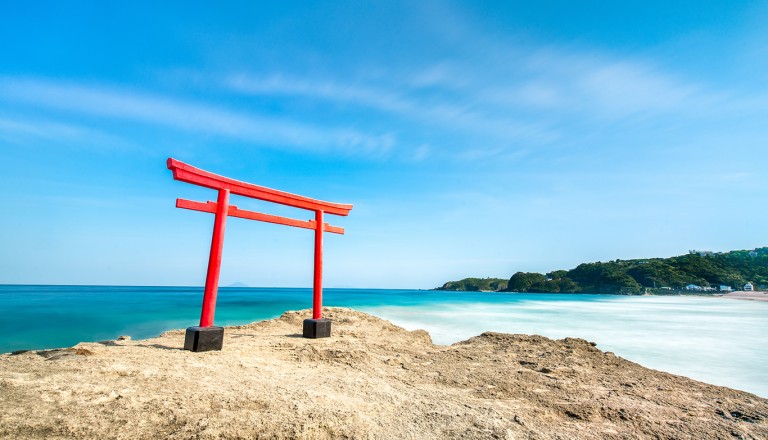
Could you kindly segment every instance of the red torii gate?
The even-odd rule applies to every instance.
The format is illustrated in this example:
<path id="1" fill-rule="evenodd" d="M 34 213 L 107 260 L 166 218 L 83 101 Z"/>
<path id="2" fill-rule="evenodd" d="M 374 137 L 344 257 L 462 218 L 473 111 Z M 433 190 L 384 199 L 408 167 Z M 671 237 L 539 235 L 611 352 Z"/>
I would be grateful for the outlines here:
<path id="1" fill-rule="evenodd" d="M 174 180 L 218 190 L 218 197 L 216 202 L 209 201 L 205 203 L 178 198 L 176 202 L 176 207 L 215 214 L 214 226 L 207 272 L 200 323 L 199 327 L 189 327 L 186 332 L 184 349 L 195 351 L 220 350 L 223 343 L 223 328 L 213 326 L 223 246 L 226 218 L 229 216 L 315 230 L 314 252 L 313 316 L 303 322 L 303 336 L 309 338 L 329 337 L 331 332 L 331 321 L 322 317 L 322 277 L 323 261 L 322 254 L 323 232 L 344 234 L 344 229 L 323 222 L 324 213 L 342 216 L 347 216 L 353 205 L 328 202 L 309 198 L 232 179 L 202 170 L 172 158 L 168 158 L 167 167 L 172 171 Z M 239 195 L 307 210 L 314 211 L 316 219 L 305 221 L 239 209 L 229 203 L 229 194 Z"/>

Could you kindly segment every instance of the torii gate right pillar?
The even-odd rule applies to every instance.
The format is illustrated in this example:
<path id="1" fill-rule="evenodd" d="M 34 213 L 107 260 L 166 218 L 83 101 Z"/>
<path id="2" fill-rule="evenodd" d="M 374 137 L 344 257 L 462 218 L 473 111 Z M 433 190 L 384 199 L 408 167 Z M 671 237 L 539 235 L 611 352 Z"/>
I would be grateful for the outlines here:
<path id="1" fill-rule="evenodd" d="M 323 260 L 323 210 L 315 210 L 315 219 L 314 262 L 313 301 L 313 314 L 312 319 L 306 319 L 303 323 L 303 337 L 308 338 L 319 338 L 330 337 L 331 333 L 331 320 L 322 317 L 322 282 Z"/>

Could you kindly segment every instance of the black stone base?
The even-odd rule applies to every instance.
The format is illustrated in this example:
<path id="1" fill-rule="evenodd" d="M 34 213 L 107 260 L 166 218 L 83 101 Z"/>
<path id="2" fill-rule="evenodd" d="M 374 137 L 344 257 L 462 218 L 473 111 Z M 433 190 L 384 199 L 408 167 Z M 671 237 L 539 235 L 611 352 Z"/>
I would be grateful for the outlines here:
<path id="1" fill-rule="evenodd" d="M 225 328 L 216 326 L 205 327 L 193 326 L 186 329 L 184 349 L 196 352 L 221 350 L 223 345 L 224 329 Z"/>
<path id="2" fill-rule="evenodd" d="M 331 320 L 324 318 L 319 319 L 307 319 L 303 321 L 303 338 L 323 338 L 331 336 Z"/>

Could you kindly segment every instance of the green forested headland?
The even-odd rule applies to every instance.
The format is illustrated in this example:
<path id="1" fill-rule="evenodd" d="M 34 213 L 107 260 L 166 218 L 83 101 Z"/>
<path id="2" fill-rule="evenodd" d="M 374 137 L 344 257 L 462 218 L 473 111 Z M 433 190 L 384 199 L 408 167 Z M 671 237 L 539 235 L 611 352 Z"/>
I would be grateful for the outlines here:
<path id="1" fill-rule="evenodd" d="M 466 278 L 458 281 L 450 281 L 446 283 L 441 287 L 437 288 L 437 290 L 470 291 L 505 291 L 507 287 L 508 279 L 492 278 Z"/>
<path id="2" fill-rule="evenodd" d="M 640 294 L 649 289 L 681 291 L 691 284 L 706 289 L 719 289 L 722 285 L 740 291 L 748 281 L 757 289 L 763 290 L 768 288 L 768 247 L 719 253 L 692 251 L 688 254 L 669 258 L 656 258 L 584 263 L 570 270 L 558 270 L 544 274 L 532 272 L 517 272 L 508 280 L 493 278 L 470 278 L 446 283 L 437 290 L 486 290 L 541 293 L 587 293 Z"/>

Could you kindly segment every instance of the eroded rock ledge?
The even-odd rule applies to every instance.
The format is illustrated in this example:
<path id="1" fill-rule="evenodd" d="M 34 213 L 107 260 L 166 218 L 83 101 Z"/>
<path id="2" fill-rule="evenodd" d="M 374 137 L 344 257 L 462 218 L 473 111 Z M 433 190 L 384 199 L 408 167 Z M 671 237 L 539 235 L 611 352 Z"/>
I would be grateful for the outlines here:
<path id="1" fill-rule="evenodd" d="M 425 331 L 409 332 L 386 321 L 351 309 L 327 308 L 324 313 L 334 320 L 333 338 L 312 340 L 300 338 L 301 323 L 310 311 L 288 312 L 278 319 L 228 328 L 222 352 L 191 353 L 183 350 L 183 331 L 172 331 L 153 339 L 80 344 L 68 350 L 0 355 L 0 436 L 11 438 L 409 438 L 518 438 L 527 439 L 572 438 L 592 439 L 631 438 L 768 438 L 768 399 L 653 370 L 601 351 L 585 340 L 570 338 L 556 341 L 540 336 L 487 333 L 450 346 L 435 346 Z"/>

